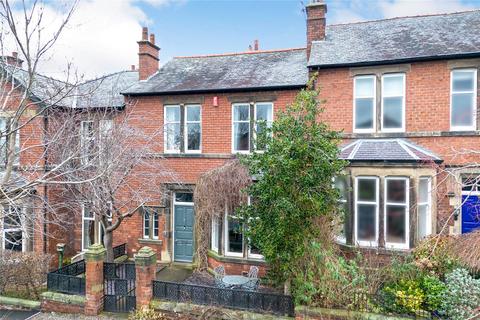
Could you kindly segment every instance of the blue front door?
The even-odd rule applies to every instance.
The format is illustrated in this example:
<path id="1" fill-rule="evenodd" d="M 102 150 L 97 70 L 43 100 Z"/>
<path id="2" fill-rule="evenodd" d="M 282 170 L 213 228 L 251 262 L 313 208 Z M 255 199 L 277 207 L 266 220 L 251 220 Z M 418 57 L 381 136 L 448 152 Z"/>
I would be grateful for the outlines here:
<path id="1" fill-rule="evenodd" d="M 174 210 L 174 260 L 181 262 L 192 262 L 193 258 L 193 248 L 194 244 L 193 238 L 194 216 L 194 207 L 186 205 L 175 205 Z"/>
<path id="2" fill-rule="evenodd" d="M 480 204 L 478 195 L 462 195 L 462 233 L 467 233 L 477 228 L 480 228 Z"/>

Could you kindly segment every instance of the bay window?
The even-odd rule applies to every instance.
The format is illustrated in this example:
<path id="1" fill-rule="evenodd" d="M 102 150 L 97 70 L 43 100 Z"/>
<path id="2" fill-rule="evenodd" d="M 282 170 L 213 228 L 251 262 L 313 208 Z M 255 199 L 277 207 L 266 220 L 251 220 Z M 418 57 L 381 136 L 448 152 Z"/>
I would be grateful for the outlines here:
<path id="1" fill-rule="evenodd" d="M 339 225 L 336 228 L 336 233 L 337 241 L 344 243 L 346 242 L 346 222 L 348 214 L 349 209 L 348 200 L 348 191 L 349 193 L 348 187 L 347 176 L 337 176 L 334 180 L 334 187 L 338 190 L 339 194 L 338 205 L 338 210 L 339 214 L 338 221 Z"/>
<path id="2" fill-rule="evenodd" d="M 405 131 L 405 74 L 386 74 L 382 76 L 382 131 L 389 132 Z"/>
<path id="3" fill-rule="evenodd" d="M 451 95 L 450 122 L 451 130 L 463 131 L 466 130 L 476 130 L 476 119 L 477 89 L 477 69 L 459 69 L 451 71 Z"/>
<path id="4" fill-rule="evenodd" d="M 216 252 L 218 253 L 219 251 L 219 244 L 220 230 L 220 226 L 219 219 L 216 217 L 215 216 L 212 220 L 211 240 L 211 249 Z"/>
<path id="5" fill-rule="evenodd" d="M 243 225 L 237 217 L 228 215 L 225 218 L 225 254 L 227 255 L 234 256 L 243 257 Z"/>
<path id="6" fill-rule="evenodd" d="M 254 150 L 262 150 L 264 146 L 257 145 L 255 142 L 256 138 L 261 131 L 263 125 L 270 127 L 273 120 L 273 103 L 269 102 L 259 102 L 254 104 L 244 103 L 237 103 L 232 105 L 232 151 L 235 153 L 247 153 Z"/>
<path id="7" fill-rule="evenodd" d="M 354 132 L 371 132 L 375 131 L 375 116 L 376 84 L 376 80 L 375 76 L 357 76 L 354 81 Z"/>
<path id="8" fill-rule="evenodd" d="M 355 181 L 355 242 L 360 245 L 369 246 L 378 246 L 378 230 L 379 198 L 379 179 L 376 177 L 357 177 Z"/>
<path id="9" fill-rule="evenodd" d="M 385 215 L 384 219 L 385 241 L 385 247 L 406 249 L 409 245 L 409 181 L 407 178 L 395 177 L 387 177 L 385 180 L 385 198 L 384 209 Z"/>
<path id="10" fill-rule="evenodd" d="M 428 236 L 432 233 L 431 206 L 431 177 L 422 177 L 419 179 L 418 198 L 417 208 L 418 214 L 418 236 L 420 240 Z"/>
<path id="11" fill-rule="evenodd" d="M 182 152 L 187 153 L 197 153 L 201 152 L 201 105 L 166 105 L 164 108 L 164 150 L 168 153 L 178 153 Z"/>

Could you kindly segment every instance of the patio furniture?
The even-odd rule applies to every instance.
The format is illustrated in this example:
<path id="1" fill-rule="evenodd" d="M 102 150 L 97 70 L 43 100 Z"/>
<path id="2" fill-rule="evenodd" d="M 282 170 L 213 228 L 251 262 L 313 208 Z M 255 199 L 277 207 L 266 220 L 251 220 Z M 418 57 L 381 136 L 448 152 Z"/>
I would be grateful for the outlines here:
<path id="1" fill-rule="evenodd" d="M 225 269 L 223 265 L 221 265 L 214 268 L 215 283 L 217 287 L 219 287 L 224 288 L 225 286 L 223 279 L 225 276 Z"/>
<path id="2" fill-rule="evenodd" d="M 248 276 L 249 281 L 245 283 L 242 287 L 243 288 L 247 290 L 251 290 L 253 291 L 258 289 L 259 283 L 258 274 L 259 268 L 256 266 L 251 266 L 247 276 Z"/>
<path id="3" fill-rule="evenodd" d="M 225 275 L 222 280 L 222 281 L 227 288 L 240 288 L 248 282 L 250 281 L 250 278 L 244 276 L 238 275 Z"/>

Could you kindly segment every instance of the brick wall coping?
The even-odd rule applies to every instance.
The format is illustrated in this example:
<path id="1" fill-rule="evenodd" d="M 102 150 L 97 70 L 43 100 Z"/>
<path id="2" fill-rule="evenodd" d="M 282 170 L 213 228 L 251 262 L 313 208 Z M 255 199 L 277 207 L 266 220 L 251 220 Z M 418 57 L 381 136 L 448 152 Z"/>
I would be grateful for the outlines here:
<path id="1" fill-rule="evenodd" d="M 330 319 L 330 317 L 333 319 L 354 319 L 377 320 L 399 320 L 412 319 L 407 317 L 393 316 L 381 314 L 377 314 L 365 312 L 336 309 L 317 308 L 313 307 L 299 306 L 295 308 L 296 319 L 309 319 L 313 320 L 320 319 Z"/>
<path id="2" fill-rule="evenodd" d="M 55 292 L 48 291 L 41 294 L 42 300 L 49 300 L 65 304 L 74 305 L 84 306 L 85 304 L 85 296 L 64 294 L 56 292 Z"/>
<path id="3" fill-rule="evenodd" d="M 236 257 L 232 257 L 219 255 L 215 252 L 209 249 L 208 254 L 208 255 L 218 261 L 223 262 L 235 263 L 239 264 L 260 265 L 267 265 L 267 264 L 264 260 L 252 259 L 248 259 Z"/>
<path id="4" fill-rule="evenodd" d="M 25 308 L 32 309 L 39 309 L 41 304 L 41 301 L 23 299 L 5 296 L 0 296 L 0 305 L 6 305 Z"/>
<path id="5" fill-rule="evenodd" d="M 158 311 L 171 312 L 195 315 L 202 315 L 204 312 L 212 310 L 212 306 L 191 304 L 185 303 L 169 302 L 157 300 L 152 300 L 151 305 L 154 309 Z M 294 318 L 284 316 L 264 314 L 251 312 L 248 311 L 236 310 L 215 307 L 219 312 L 214 315 L 220 319 L 225 319 L 260 320 L 289 320 Z"/>
<path id="6" fill-rule="evenodd" d="M 93 261 L 101 261 L 105 259 L 106 249 L 100 244 L 92 244 L 85 253 L 85 260 L 86 262 Z"/>
<path id="7" fill-rule="evenodd" d="M 147 246 L 144 246 L 139 250 L 137 254 L 134 255 L 135 263 L 136 265 L 145 266 L 149 266 L 153 264 L 156 264 L 157 260 L 156 253 L 153 249 Z"/>

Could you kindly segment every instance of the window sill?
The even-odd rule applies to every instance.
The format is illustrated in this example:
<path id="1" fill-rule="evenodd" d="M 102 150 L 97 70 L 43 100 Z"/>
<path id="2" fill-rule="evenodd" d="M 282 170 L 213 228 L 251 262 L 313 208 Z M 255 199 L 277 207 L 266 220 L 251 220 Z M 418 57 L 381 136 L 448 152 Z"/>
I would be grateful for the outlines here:
<path id="1" fill-rule="evenodd" d="M 348 244 L 336 242 L 339 247 L 343 250 L 350 252 L 360 251 L 365 252 L 371 253 L 375 253 L 378 255 L 388 255 L 392 256 L 397 255 L 406 255 L 410 253 L 412 249 L 387 248 L 385 247 L 362 246 L 356 246 Z"/>
<path id="2" fill-rule="evenodd" d="M 208 251 L 208 256 L 213 258 L 218 261 L 222 262 L 244 264 L 264 265 L 266 264 L 265 260 L 261 259 L 246 258 L 242 257 L 226 256 L 220 255 L 215 252 L 211 250 Z"/>
<path id="3" fill-rule="evenodd" d="M 384 132 L 362 133 L 346 133 L 342 134 L 342 138 L 397 138 L 420 137 L 451 137 L 474 136 L 480 136 L 480 130 L 472 130 L 468 131 L 429 131 L 407 132 Z"/>
<path id="4" fill-rule="evenodd" d="M 161 245 L 163 244 L 163 240 L 157 239 L 149 239 L 139 238 L 138 241 L 141 244 L 146 244 Z"/>
<path id="5" fill-rule="evenodd" d="M 159 153 L 157 154 L 152 154 L 153 157 L 175 158 L 205 158 L 224 159 L 230 159 L 234 157 L 234 155 L 225 153 L 172 153 Z"/>

